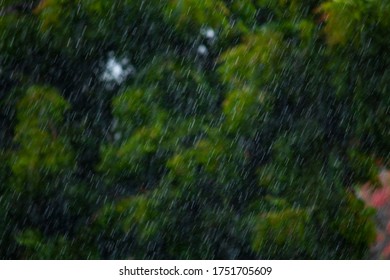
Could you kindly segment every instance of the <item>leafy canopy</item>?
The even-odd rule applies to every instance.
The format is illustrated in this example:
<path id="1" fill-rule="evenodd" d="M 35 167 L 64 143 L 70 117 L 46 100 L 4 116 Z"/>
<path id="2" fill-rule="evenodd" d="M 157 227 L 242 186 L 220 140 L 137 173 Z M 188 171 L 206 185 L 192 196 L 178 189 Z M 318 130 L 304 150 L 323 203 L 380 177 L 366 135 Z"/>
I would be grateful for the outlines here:
<path id="1" fill-rule="evenodd" d="M 158 1 L 42 0 L 35 6 L 23 10 L 16 8 L 25 1 L 0 1 L 0 158 L 2 162 L 0 169 L 0 258 L 75 259 L 85 258 L 200 259 L 289 259 L 298 258 L 321 259 L 347 259 L 366 258 L 369 246 L 375 238 L 372 210 L 356 197 L 354 189 L 366 181 L 374 182 L 379 169 L 388 165 L 389 153 L 388 117 L 389 47 L 390 3 L 377 0 L 281 0 L 277 1 L 187 0 Z"/>

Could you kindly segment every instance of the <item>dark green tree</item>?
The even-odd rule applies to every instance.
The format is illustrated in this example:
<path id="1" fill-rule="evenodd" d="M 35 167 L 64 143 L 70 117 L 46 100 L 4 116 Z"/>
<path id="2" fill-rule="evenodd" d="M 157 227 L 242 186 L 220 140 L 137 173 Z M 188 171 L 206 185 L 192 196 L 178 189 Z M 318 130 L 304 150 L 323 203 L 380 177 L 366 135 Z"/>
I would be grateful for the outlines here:
<path id="1" fill-rule="evenodd" d="M 375 182 L 379 167 L 387 167 L 389 156 L 389 95 L 387 91 L 389 42 L 386 33 L 390 26 L 390 4 L 380 0 L 329 1 L 273 0 L 183 0 L 161 1 L 47 0 L 32 2 L 0 1 L 0 161 L 0 258 L 70 259 L 74 258 L 205 259 L 349 259 L 366 258 L 369 246 L 376 237 L 371 212 L 356 195 L 357 186 L 368 181 Z"/>

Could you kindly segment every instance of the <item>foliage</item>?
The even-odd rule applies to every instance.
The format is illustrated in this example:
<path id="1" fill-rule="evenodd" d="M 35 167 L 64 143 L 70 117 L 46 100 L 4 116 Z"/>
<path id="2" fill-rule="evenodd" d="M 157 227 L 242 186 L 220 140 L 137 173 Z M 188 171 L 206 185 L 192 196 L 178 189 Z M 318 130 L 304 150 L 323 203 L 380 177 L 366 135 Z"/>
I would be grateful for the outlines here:
<path id="1" fill-rule="evenodd" d="M 389 2 L 376 0 L 281 0 L 277 1 L 189 0 L 156 1 L 42 0 L 29 9 L 15 9 L 25 1 L 0 1 L 0 161 L 0 259 L 22 259 L 135 258 L 144 259 L 364 259 L 375 237 L 373 213 L 354 193 L 354 186 L 368 181 L 375 182 L 380 167 L 387 166 L 389 157 L 389 56 Z"/>

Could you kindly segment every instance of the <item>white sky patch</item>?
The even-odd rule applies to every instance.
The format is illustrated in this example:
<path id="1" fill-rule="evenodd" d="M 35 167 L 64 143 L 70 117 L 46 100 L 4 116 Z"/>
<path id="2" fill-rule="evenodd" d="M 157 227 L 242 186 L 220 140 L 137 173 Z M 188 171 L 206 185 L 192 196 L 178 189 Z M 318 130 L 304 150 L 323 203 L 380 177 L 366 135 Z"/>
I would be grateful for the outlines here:
<path id="1" fill-rule="evenodd" d="M 202 44 L 200 45 L 199 45 L 197 50 L 198 54 L 205 56 L 209 55 L 208 54 L 208 50 L 206 46 Z"/>
<path id="2" fill-rule="evenodd" d="M 128 76 L 135 73 L 135 69 L 133 65 L 129 64 L 129 59 L 125 58 L 119 61 L 114 57 L 110 57 L 106 63 L 106 67 L 102 75 L 102 79 L 105 81 L 110 82 L 115 82 L 119 84 L 125 81 Z"/>
<path id="3" fill-rule="evenodd" d="M 215 39 L 216 34 L 214 30 L 215 29 L 213 29 L 209 27 L 207 28 L 205 28 L 201 29 L 201 34 L 208 39 L 213 40 L 211 39 Z"/>
<path id="4" fill-rule="evenodd" d="M 213 29 L 209 28 L 208 28 L 205 33 L 206 38 L 211 39 L 213 39 L 215 36 L 215 31 Z"/>

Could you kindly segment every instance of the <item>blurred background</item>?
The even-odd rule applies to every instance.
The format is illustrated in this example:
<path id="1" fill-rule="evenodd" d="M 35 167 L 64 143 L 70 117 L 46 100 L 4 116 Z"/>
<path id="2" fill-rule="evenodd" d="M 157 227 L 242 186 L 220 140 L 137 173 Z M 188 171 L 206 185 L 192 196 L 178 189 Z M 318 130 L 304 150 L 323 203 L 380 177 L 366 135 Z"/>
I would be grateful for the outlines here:
<path id="1" fill-rule="evenodd" d="M 36 1 L 0 0 L 0 259 L 390 259 L 389 98 L 390 68 L 390 0 L 168 0 L 46 0 Z"/>

